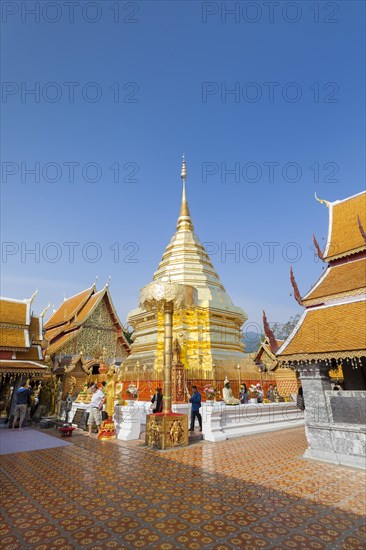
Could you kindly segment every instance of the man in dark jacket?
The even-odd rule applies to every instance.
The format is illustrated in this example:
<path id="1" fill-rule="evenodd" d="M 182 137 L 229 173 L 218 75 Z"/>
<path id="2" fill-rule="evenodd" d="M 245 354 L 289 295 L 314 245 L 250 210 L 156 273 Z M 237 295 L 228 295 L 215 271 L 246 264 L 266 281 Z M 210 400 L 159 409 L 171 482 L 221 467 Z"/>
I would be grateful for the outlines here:
<path id="1" fill-rule="evenodd" d="M 162 391 L 160 387 L 158 387 L 154 396 L 152 397 L 151 402 L 153 405 L 152 411 L 154 414 L 157 413 L 161 413 L 163 409 L 163 396 Z"/>
<path id="2" fill-rule="evenodd" d="M 14 429 L 16 423 L 19 418 L 19 429 L 22 429 L 22 425 L 24 421 L 26 415 L 29 399 L 33 392 L 32 388 L 26 386 L 25 380 L 21 385 L 21 386 L 16 392 L 16 404 L 12 429 Z"/>
<path id="3" fill-rule="evenodd" d="M 198 391 L 196 386 L 192 386 L 193 393 L 190 399 L 189 400 L 192 405 L 191 410 L 191 418 L 190 427 L 189 431 L 194 431 L 195 418 L 197 417 L 199 423 L 200 429 L 201 432 L 202 430 L 202 418 L 200 413 L 199 410 L 201 407 L 201 395 Z"/>

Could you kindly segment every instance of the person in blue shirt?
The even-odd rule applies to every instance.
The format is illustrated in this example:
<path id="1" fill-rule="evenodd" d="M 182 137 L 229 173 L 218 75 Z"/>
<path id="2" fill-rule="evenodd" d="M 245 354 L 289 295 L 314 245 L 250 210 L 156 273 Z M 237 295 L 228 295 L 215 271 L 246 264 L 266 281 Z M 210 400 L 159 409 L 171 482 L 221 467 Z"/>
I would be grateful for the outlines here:
<path id="1" fill-rule="evenodd" d="M 189 400 L 192 405 L 191 410 L 191 416 L 190 427 L 189 431 L 194 431 L 195 418 L 197 417 L 199 423 L 200 429 L 201 432 L 202 430 L 202 417 L 199 411 L 201 407 L 201 395 L 198 391 L 196 386 L 194 384 L 192 387 L 193 393 Z"/>
<path id="2" fill-rule="evenodd" d="M 15 392 L 16 398 L 16 405 L 15 409 L 13 422 L 12 429 L 14 429 L 17 421 L 19 420 L 19 430 L 21 430 L 27 412 L 28 404 L 30 405 L 29 401 L 33 391 L 31 387 L 27 385 L 25 381 L 23 381 L 20 388 Z"/>

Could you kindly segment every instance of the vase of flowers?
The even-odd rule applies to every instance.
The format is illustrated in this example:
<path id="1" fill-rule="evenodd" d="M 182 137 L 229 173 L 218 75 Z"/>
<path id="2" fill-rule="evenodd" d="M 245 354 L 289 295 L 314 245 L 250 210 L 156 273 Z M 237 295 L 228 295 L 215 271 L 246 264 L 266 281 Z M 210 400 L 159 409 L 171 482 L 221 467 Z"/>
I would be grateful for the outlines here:
<path id="1" fill-rule="evenodd" d="M 138 398 L 138 389 L 135 384 L 133 384 L 131 383 L 128 387 L 126 391 L 128 398 L 134 400 Z"/>
<path id="2" fill-rule="evenodd" d="M 216 390 L 211 384 L 207 384 L 204 388 L 204 390 L 207 402 L 208 401 L 214 401 L 216 397 Z"/>
<path id="3" fill-rule="evenodd" d="M 257 386 L 252 384 L 249 388 L 250 396 L 250 403 L 257 403 L 258 393 L 258 391 Z"/>

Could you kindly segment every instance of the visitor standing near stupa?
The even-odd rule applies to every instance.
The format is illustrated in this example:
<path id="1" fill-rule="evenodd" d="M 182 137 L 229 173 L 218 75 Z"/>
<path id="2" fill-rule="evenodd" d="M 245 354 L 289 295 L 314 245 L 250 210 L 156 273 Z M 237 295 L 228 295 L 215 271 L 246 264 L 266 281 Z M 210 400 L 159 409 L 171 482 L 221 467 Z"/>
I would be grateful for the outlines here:
<path id="1" fill-rule="evenodd" d="M 157 413 L 161 413 L 163 408 L 163 396 L 162 391 L 160 387 L 158 387 L 155 394 L 152 398 L 151 400 L 152 406 L 152 411 L 154 414 Z"/>
<path id="2" fill-rule="evenodd" d="M 89 431 L 88 436 L 91 436 L 92 431 L 92 427 L 94 423 L 97 425 L 98 431 L 102 422 L 102 408 L 105 401 L 105 396 L 102 390 L 97 388 L 99 387 L 95 383 L 92 389 L 93 393 L 90 404 L 90 412 L 88 420 Z"/>
<path id="3" fill-rule="evenodd" d="M 201 432 L 202 430 L 202 417 L 199 411 L 201 407 L 201 395 L 197 389 L 196 385 L 192 385 L 193 393 L 189 400 L 192 405 L 191 410 L 191 420 L 190 427 L 189 431 L 194 431 L 195 419 L 197 417 L 199 423 L 200 429 Z"/>

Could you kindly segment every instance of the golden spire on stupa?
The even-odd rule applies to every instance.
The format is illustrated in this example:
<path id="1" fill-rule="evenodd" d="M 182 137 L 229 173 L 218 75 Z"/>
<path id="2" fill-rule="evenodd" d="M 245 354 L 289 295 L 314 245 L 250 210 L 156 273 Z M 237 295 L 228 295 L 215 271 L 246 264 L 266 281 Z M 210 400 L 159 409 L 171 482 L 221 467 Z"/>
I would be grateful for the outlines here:
<path id="1" fill-rule="evenodd" d="M 193 224 L 190 215 L 188 203 L 186 196 L 186 185 L 187 173 L 186 166 L 185 157 L 183 154 L 181 174 L 182 184 L 182 201 L 181 205 L 180 214 L 177 223 L 177 231 L 186 229 L 193 230 Z"/>

